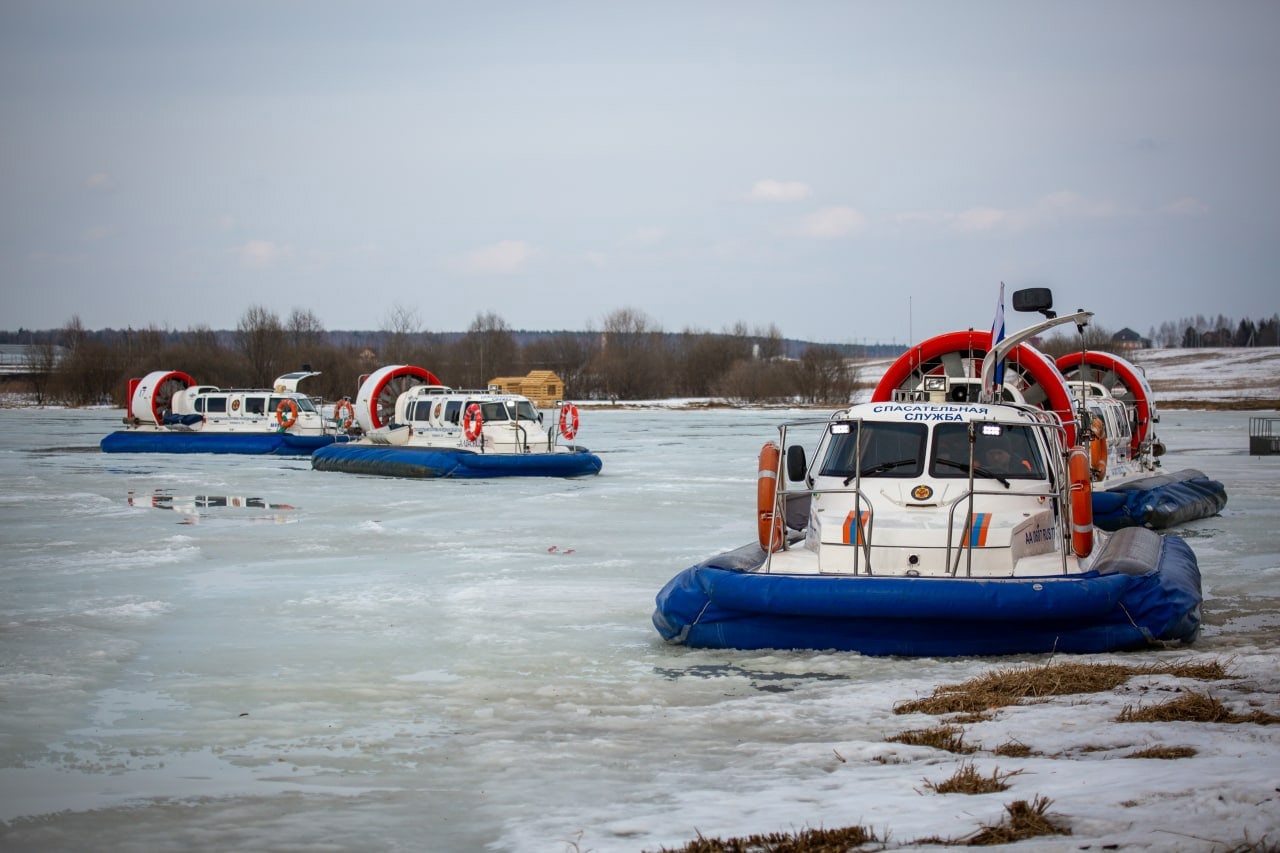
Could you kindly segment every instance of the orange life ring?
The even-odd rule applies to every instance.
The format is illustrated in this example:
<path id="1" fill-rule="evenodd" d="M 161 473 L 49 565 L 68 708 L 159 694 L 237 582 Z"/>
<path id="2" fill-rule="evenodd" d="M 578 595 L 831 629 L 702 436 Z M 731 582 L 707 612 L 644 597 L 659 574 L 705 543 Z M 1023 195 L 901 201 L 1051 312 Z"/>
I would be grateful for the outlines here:
<path id="1" fill-rule="evenodd" d="M 781 548 L 783 543 L 783 520 L 775 511 L 780 452 L 779 446 L 773 441 L 765 443 L 760 452 L 757 485 L 758 542 L 767 553 L 775 552 Z"/>
<path id="2" fill-rule="evenodd" d="M 342 399 L 334 406 L 334 416 L 335 422 L 340 429 L 345 430 L 349 428 L 354 421 L 355 414 L 353 405 L 348 399 Z"/>
<path id="3" fill-rule="evenodd" d="M 566 439 L 570 440 L 574 439 L 579 428 L 579 412 L 577 406 L 571 403 L 567 403 L 561 408 L 559 422 L 559 428 L 561 433 Z"/>
<path id="4" fill-rule="evenodd" d="M 1102 420 L 1094 415 L 1091 425 L 1092 436 L 1089 450 L 1091 471 L 1095 480 L 1100 480 L 1105 477 L 1107 469 L 1107 445 L 1104 427 Z"/>
<path id="5" fill-rule="evenodd" d="M 1074 445 L 1068 453 L 1068 466 L 1070 481 L 1070 509 L 1072 533 L 1072 547 L 1077 556 L 1086 557 L 1092 552 L 1094 539 L 1092 515 L 1092 482 L 1088 455 L 1082 446 Z"/>
<path id="6" fill-rule="evenodd" d="M 468 441 L 474 441 L 480 437 L 482 430 L 483 422 L 480 406 L 476 403 L 471 403 L 466 409 L 463 422 L 464 434 Z"/>
<path id="7" fill-rule="evenodd" d="M 283 399 L 278 405 L 276 411 L 277 420 L 280 426 L 284 429 L 289 429 L 297 422 L 299 414 L 299 409 L 295 401 L 291 399 Z M 290 412 L 286 419 L 285 412 L 287 408 Z"/>

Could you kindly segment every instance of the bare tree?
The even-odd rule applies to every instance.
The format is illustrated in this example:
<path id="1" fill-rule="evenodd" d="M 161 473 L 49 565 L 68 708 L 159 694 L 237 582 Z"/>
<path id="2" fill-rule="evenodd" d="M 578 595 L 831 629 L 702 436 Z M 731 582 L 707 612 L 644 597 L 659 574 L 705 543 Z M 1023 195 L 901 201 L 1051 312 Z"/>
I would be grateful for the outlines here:
<path id="1" fill-rule="evenodd" d="M 78 314 L 73 314 L 62 329 L 62 345 L 70 351 L 73 352 L 88 340 L 88 335 Z"/>
<path id="2" fill-rule="evenodd" d="M 418 310 L 396 303 L 392 307 L 383 323 L 384 340 L 382 350 L 382 361 L 388 364 L 412 363 L 412 351 L 422 327 Z"/>
<path id="3" fill-rule="evenodd" d="M 1082 335 L 1073 327 L 1041 340 L 1036 346 L 1040 351 L 1054 359 L 1071 352 L 1078 352 L 1084 349 L 1110 351 L 1114 346 L 1114 333 L 1101 326 L 1090 325 L 1086 327 Z"/>
<path id="4" fill-rule="evenodd" d="M 122 371 L 119 347 L 113 348 L 90 335 L 84 328 L 78 315 L 73 315 L 64 328 L 61 335 L 66 352 L 56 368 L 51 386 L 52 393 L 75 405 L 89 405 L 111 400 L 113 387 L 119 383 Z"/>
<path id="5" fill-rule="evenodd" d="M 721 334 L 685 332 L 677 338 L 672 358 L 675 365 L 673 372 L 679 383 L 673 390 L 677 393 L 693 396 L 707 396 L 712 394 L 715 383 L 739 362 L 752 360 L 752 341 L 744 326 L 740 324 L 732 330 Z"/>
<path id="6" fill-rule="evenodd" d="M 565 382 L 566 396 L 580 398 L 591 396 L 596 391 L 590 372 L 592 362 L 598 352 L 599 334 L 563 332 L 549 337 L 540 337 L 524 347 L 522 355 L 527 369 L 541 369 L 552 370 Z"/>
<path id="7" fill-rule="evenodd" d="M 458 373 L 458 381 L 467 387 L 484 388 L 489 379 L 519 371 L 519 348 L 505 321 L 495 313 L 489 312 L 484 314 L 478 314 L 469 327 L 467 333 L 455 345 L 456 356 L 453 363 Z"/>
<path id="8" fill-rule="evenodd" d="M 784 347 L 782 334 L 775 324 L 771 323 L 768 327 L 763 329 L 757 328 L 755 332 L 756 357 L 763 359 L 781 358 L 784 354 Z"/>
<path id="9" fill-rule="evenodd" d="M 206 325 L 198 325 L 183 333 L 175 344 L 171 345 L 150 365 L 139 365 L 130 369 L 129 376 L 143 375 L 147 370 L 163 367 L 186 371 L 199 382 L 224 386 L 234 386 L 244 381 L 243 368 L 225 351 L 214 331 Z"/>
<path id="10" fill-rule="evenodd" d="M 29 345 L 22 360 L 27 372 L 27 381 L 35 397 L 36 405 L 43 405 L 49 399 L 48 394 L 53 375 L 58 363 L 59 348 L 51 342 L 46 341 Z"/>
<path id="11" fill-rule="evenodd" d="M 323 343 L 325 329 L 322 323 L 310 309 L 294 308 L 287 322 L 287 327 L 290 343 L 295 350 L 304 351 L 309 348 L 315 347 Z"/>
<path id="12" fill-rule="evenodd" d="M 796 391 L 803 402 L 822 405 L 845 405 L 849 403 L 857 379 L 856 370 L 836 347 L 821 345 L 812 346 L 805 350 L 796 366 Z"/>
<path id="13" fill-rule="evenodd" d="M 238 346 L 247 363 L 251 381 L 255 387 L 268 387 L 280 372 L 287 344 L 285 332 L 278 315 L 263 306 L 257 305 L 250 307 L 242 316 L 237 327 L 236 337 Z"/>
<path id="14" fill-rule="evenodd" d="M 612 399 L 640 399 L 660 393 L 668 386 L 667 378 L 668 360 L 662 346 L 662 333 L 643 312 L 632 308 L 624 308 L 615 311 L 606 317 L 603 326 L 600 351 L 596 359 L 596 373 L 602 382 L 605 393 Z"/>
<path id="15" fill-rule="evenodd" d="M 714 394 L 736 404 L 782 402 L 793 401 L 796 396 L 795 380 L 791 362 L 779 360 L 763 360 L 753 359 L 739 361 L 712 386 Z"/>

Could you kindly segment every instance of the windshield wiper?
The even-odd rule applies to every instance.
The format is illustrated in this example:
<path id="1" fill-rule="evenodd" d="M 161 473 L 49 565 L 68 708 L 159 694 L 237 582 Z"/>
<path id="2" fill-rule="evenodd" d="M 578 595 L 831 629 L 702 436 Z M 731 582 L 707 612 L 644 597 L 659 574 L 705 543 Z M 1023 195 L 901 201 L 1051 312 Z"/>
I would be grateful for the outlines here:
<path id="1" fill-rule="evenodd" d="M 1011 487 L 1009 481 L 1003 477 L 980 466 L 974 465 L 973 472 L 978 475 L 987 478 L 995 479 L 999 482 L 1007 489 Z M 936 458 L 934 463 L 948 465 L 958 468 L 966 473 L 970 473 L 970 468 L 968 464 L 948 459 Z"/>
<path id="2" fill-rule="evenodd" d="M 881 463 L 861 472 L 861 476 L 865 477 L 870 476 L 899 467 L 904 465 L 915 464 L 916 459 L 912 458 L 903 459 Z M 847 477 L 843 483 L 846 487 L 858 475 L 855 473 Z"/>

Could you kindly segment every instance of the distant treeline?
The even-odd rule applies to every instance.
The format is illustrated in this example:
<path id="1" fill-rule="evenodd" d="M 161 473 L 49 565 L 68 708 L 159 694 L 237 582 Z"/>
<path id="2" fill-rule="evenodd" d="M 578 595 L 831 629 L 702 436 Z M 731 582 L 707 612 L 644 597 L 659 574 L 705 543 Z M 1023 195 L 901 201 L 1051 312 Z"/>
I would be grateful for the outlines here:
<path id="1" fill-rule="evenodd" d="M 1158 328 L 1152 327 L 1148 335 L 1153 346 L 1170 348 L 1237 347 L 1280 346 L 1280 314 L 1274 314 L 1270 317 L 1256 321 L 1249 319 L 1236 321 L 1221 315 L 1211 319 L 1201 315 L 1161 324 Z"/>
<path id="2" fill-rule="evenodd" d="M 379 331 L 326 331 L 311 311 L 296 308 L 286 319 L 261 306 L 246 310 L 234 331 L 198 327 L 182 331 L 155 328 L 87 331 L 76 316 L 59 330 L 0 332 L 0 343 L 34 345 L 26 383 L 40 401 L 58 401 L 76 405 L 112 402 L 123 406 L 128 379 L 156 370 L 183 370 L 202 384 L 224 387 L 267 387 L 278 375 L 307 366 L 323 374 L 308 381 L 305 390 L 332 400 L 355 395 L 361 377 L 386 364 L 411 364 L 424 367 L 452 387 L 484 387 L 491 379 L 553 369 L 566 383 L 566 397 L 583 400 L 627 400 L 681 397 L 715 397 L 738 403 L 793 402 L 842 406 L 859 383 L 851 358 L 896 358 L 905 348 L 896 344 L 822 344 L 784 338 L 775 326 L 751 330 L 741 323 L 718 333 L 692 330 L 665 332 L 637 309 L 619 309 L 606 317 L 600 329 L 581 331 L 512 331 L 496 313 L 479 314 L 465 332 L 424 332 L 414 313 L 398 307 Z M 1280 316 L 1238 322 L 1221 315 L 1213 319 L 1197 316 L 1152 327 L 1144 343 L 1129 329 L 1115 334 L 1096 325 L 1086 328 L 1083 341 L 1067 329 L 1037 343 L 1052 357 L 1082 346 L 1113 351 L 1119 344 L 1176 348 L 1280 346 Z"/>
<path id="3" fill-rule="evenodd" d="M 495 377 L 522 376 L 533 370 L 552 369 L 565 381 L 567 398 L 585 400 L 626 400 L 680 397 L 716 397 L 739 403 L 795 402 L 838 405 L 847 402 L 858 378 L 849 359 L 860 356 L 897 356 L 903 347 L 817 344 L 784 339 L 776 328 L 749 330 L 742 324 L 718 333 L 701 331 L 665 332 L 637 309 L 621 309 L 607 316 L 599 330 L 534 332 L 511 330 L 496 313 L 480 314 L 464 333 L 423 332 L 414 314 L 398 309 L 382 331 L 327 331 L 310 311 L 297 309 L 285 319 L 262 306 L 248 308 L 233 332 L 197 327 L 182 331 L 156 329 L 86 330 L 76 316 L 59 330 L 0 332 L 0 342 L 33 345 L 27 383 L 40 400 L 80 405 L 110 402 L 124 406 L 127 380 L 157 370 L 178 370 L 190 374 L 197 382 L 227 388 L 267 388 L 278 375 L 307 366 L 323 375 L 308 380 L 303 389 L 331 400 L 355 395 L 361 377 L 387 364 L 410 364 L 425 367 L 451 387 L 484 388 Z"/>

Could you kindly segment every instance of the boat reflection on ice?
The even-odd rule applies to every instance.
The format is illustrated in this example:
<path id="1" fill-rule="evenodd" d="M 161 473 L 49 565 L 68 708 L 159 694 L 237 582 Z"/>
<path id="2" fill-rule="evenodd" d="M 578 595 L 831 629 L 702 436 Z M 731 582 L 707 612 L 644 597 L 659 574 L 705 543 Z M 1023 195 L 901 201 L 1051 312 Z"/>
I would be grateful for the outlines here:
<path id="1" fill-rule="evenodd" d="M 179 496 L 160 491 L 147 495 L 129 493 L 128 502 L 130 506 L 170 510 L 185 516 L 182 524 L 197 524 L 202 517 L 209 517 L 211 510 L 271 510 L 275 514 L 254 516 L 253 520 L 266 520 L 281 524 L 295 522 L 297 518 L 286 513 L 298 508 L 287 503 L 272 503 L 258 497 L 210 495 Z"/>

